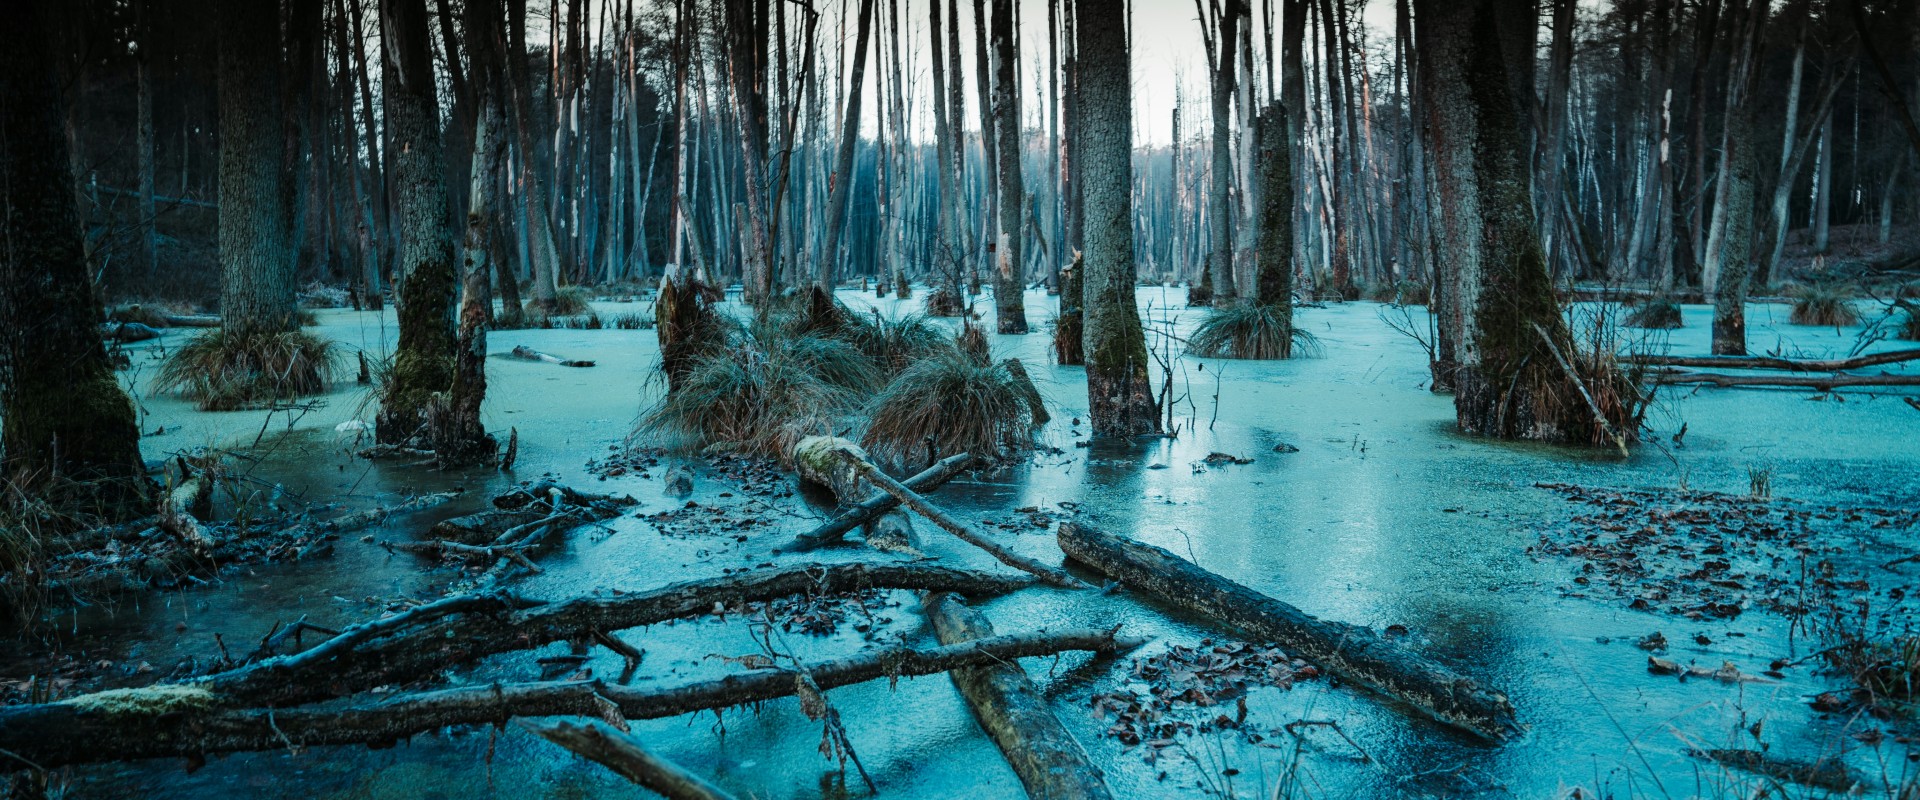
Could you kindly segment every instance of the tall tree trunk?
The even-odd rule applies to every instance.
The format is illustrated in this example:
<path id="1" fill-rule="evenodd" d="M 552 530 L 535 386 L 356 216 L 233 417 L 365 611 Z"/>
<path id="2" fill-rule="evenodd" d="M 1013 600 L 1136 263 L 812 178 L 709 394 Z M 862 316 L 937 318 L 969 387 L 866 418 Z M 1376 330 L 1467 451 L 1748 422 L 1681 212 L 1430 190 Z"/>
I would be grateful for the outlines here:
<path id="1" fill-rule="evenodd" d="M 1823 255 L 1831 251 L 1831 217 L 1834 150 L 1833 146 L 1834 122 L 1830 117 L 1822 122 L 1819 135 L 1819 145 L 1815 167 L 1811 219 L 1814 253 Z"/>
<path id="2" fill-rule="evenodd" d="M 135 29 L 139 48 L 135 54 L 136 84 L 136 121 L 135 142 L 138 180 L 136 213 L 138 217 L 137 260 L 142 283 L 150 288 L 158 273 L 158 245 L 155 195 L 155 138 L 152 113 L 151 30 L 148 21 L 150 0 L 136 0 L 133 4 L 136 16 Z"/>
<path id="3" fill-rule="evenodd" d="M 484 369 L 490 312 L 489 271 L 496 239 L 491 229 L 498 212 L 492 197 L 505 178 L 506 118 L 501 89 L 505 79 L 503 18 L 500 0 L 467 0 L 465 10 L 467 46 L 474 59 L 468 87 L 473 108 L 472 161 L 463 247 L 465 255 L 460 277 L 462 289 L 458 310 L 457 339 L 452 380 L 445 406 L 432 421 L 431 441 L 438 462 L 445 467 L 491 463 L 496 455 L 495 442 L 485 431 L 480 415 L 487 385 Z"/>
<path id="4" fill-rule="evenodd" d="M 138 448 L 139 436 L 134 407 L 120 386 L 99 332 L 103 318 L 86 261 L 65 132 L 66 102 L 60 90 L 54 26 L 47 5 L 28 3 L 14 9 L 0 31 L 0 212 L 0 342 L 0 477 L 12 486 L 0 504 L 31 496 L 46 499 L 63 512 L 120 520 L 151 511 L 146 501 L 151 489 Z"/>
<path id="5" fill-rule="evenodd" d="M 1234 215 L 1231 189 L 1233 181 L 1232 134 L 1231 107 L 1237 71 L 1236 48 L 1239 42 L 1238 27 L 1243 3 L 1239 0 L 1228 0 L 1219 20 L 1218 34 L 1214 41 L 1213 72 L 1210 107 L 1212 122 L 1209 180 L 1209 207 L 1210 243 L 1209 272 L 1215 305 L 1225 305 L 1238 298 L 1233 267 L 1234 241 Z"/>
<path id="6" fill-rule="evenodd" d="M 859 15 L 849 92 L 832 174 L 830 199 L 827 208 L 825 238 L 819 265 L 818 282 L 820 288 L 830 298 L 837 284 L 834 268 L 853 177 L 854 153 L 859 138 L 865 66 L 875 0 L 860 0 Z"/>
<path id="7" fill-rule="evenodd" d="M 1277 101 L 1269 104 L 1265 113 L 1257 119 L 1258 152 L 1261 175 L 1258 194 L 1259 210 L 1259 231 L 1255 288 L 1256 303 L 1274 309 L 1277 317 L 1285 322 L 1288 334 L 1281 339 L 1281 358 L 1290 355 L 1291 340 L 1293 227 L 1294 205 L 1288 117 L 1284 104 Z"/>
<path id="8" fill-rule="evenodd" d="M 513 123 L 519 157 L 519 197 L 525 208 L 529 255 L 531 263 L 530 305 L 545 311 L 553 309 L 557 303 L 559 263 L 557 245 L 551 223 L 552 171 L 534 129 L 539 124 L 530 100 L 531 82 L 527 68 L 525 0 L 508 0 L 509 43 L 507 73 L 513 108 Z"/>
<path id="9" fill-rule="evenodd" d="M 998 226 L 997 267 L 994 284 L 997 330 L 999 334 L 1026 334 L 1028 330 L 1023 294 L 1025 283 L 1023 236 L 1026 221 L 1025 190 L 1022 165 L 1021 119 L 1017 81 L 1017 48 L 1014 41 L 1013 0 L 995 0 L 992 25 L 994 57 L 994 85 L 993 119 L 996 135 L 990 140 L 1000 151 L 989 163 L 998 170 Z"/>
<path id="10" fill-rule="evenodd" d="M 1526 122 L 1503 48 L 1500 16 L 1535 13 L 1526 0 L 1418 0 L 1414 10 L 1420 23 L 1417 44 L 1439 225 L 1437 260 L 1445 267 L 1447 286 L 1458 306 L 1458 319 L 1442 322 L 1454 326 L 1457 363 L 1453 377 L 1457 420 L 1462 431 L 1493 437 L 1577 441 L 1608 441 L 1623 420 L 1597 423 L 1560 361 L 1574 350 L 1546 266 L 1531 208 Z"/>
<path id="11" fill-rule="evenodd" d="M 383 84 L 386 119 L 397 147 L 394 178 L 400 244 L 397 273 L 399 338 L 376 424 L 378 442 L 398 445 L 431 434 L 435 396 L 450 390 L 458 347 L 453 313 L 459 280 L 456 273 L 453 235 L 448 223 L 445 157 L 442 145 L 435 76 L 428 36 L 429 23 L 424 0 L 381 0 L 382 35 L 385 42 Z"/>
<path id="12" fill-rule="evenodd" d="M 219 13 L 220 196 L 219 248 L 222 271 L 221 310 L 225 334 L 232 336 L 297 329 L 294 265 L 291 256 L 284 156 L 286 143 L 281 85 L 280 21 L 277 5 L 246 0 L 223 0 Z"/>
<path id="13" fill-rule="evenodd" d="M 362 3 L 357 0 L 341 0 L 341 5 L 347 9 L 352 30 L 351 42 L 361 116 L 361 125 L 368 144 L 368 181 L 366 197 L 370 221 L 363 233 L 370 256 L 365 263 L 365 306 L 372 311 L 382 309 L 386 267 L 391 259 L 391 218 L 389 212 L 387 148 L 383 147 L 384 137 L 375 120 L 370 72 L 364 44 L 368 41 L 363 20 Z"/>
<path id="14" fill-rule="evenodd" d="M 1712 352 L 1717 355 L 1745 355 L 1744 308 L 1752 262 L 1754 210 L 1754 180 L 1758 168 L 1754 138 L 1757 102 L 1751 98 L 1760 37 L 1770 0 L 1753 0 L 1740 25 L 1728 69 L 1727 108 L 1719 178 L 1702 279 L 1703 288 L 1715 303 Z"/>
<path id="15" fill-rule="evenodd" d="M 959 198 L 964 184 L 958 131 L 959 120 L 953 118 L 948 71 L 949 59 L 944 57 L 946 47 L 942 37 L 941 0 L 931 0 L 928 5 L 932 68 L 932 104 L 934 108 L 939 201 L 936 271 L 952 293 L 951 302 L 959 304 L 964 296 L 963 290 L 965 249 L 959 210 Z M 956 74 L 950 78 L 956 84 L 960 77 Z"/>
<path id="16" fill-rule="evenodd" d="M 1134 296 L 1135 269 L 1132 217 L 1132 101 L 1126 0 L 1076 0 L 1077 51 L 1080 61 L 1078 101 L 1081 107 L 1081 141 L 1076 149 L 1084 161 L 1086 231 L 1084 348 L 1092 430 L 1095 436 L 1125 436 L 1160 431 L 1158 408 L 1152 396 L 1144 334 Z"/>

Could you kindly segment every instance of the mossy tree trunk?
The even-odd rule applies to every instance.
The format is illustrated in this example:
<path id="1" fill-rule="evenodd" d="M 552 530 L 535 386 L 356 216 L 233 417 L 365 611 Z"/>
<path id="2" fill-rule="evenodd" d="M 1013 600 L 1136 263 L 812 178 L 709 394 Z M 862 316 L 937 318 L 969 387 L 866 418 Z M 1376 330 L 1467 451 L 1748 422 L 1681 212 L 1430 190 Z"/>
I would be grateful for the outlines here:
<path id="1" fill-rule="evenodd" d="M 1081 157 L 1085 222 L 1084 339 L 1091 423 L 1095 436 L 1122 436 L 1159 431 L 1158 408 L 1152 395 L 1143 327 L 1136 307 L 1132 193 L 1132 101 L 1126 0 L 1076 0 L 1079 66 L 1080 140 L 1075 152 Z"/>
<path id="2" fill-rule="evenodd" d="M 284 129 L 279 4 L 244 0 L 222 0 L 218 7 L 219 201 L 219 258 L 221 265 L 221 305 L 223 332 L 232 338 L 253 333 L 291 331 L 297 329 L 295 271 L 290 244 L 290 215 L 284 165 L 286 134 Z"/>
<path id="3" fill-rule="evenodd" d="M 1530 195 L 1526 124 L 1503 54 L 1499 15 L 1533 12 L 1525 0 L 1423 0 L 1416 5 L 1419 56 L 1437 214 L 1438 263 L 1443 267 L 1444 289 L 1454 306 L 1445 320 L 1456 346 L 1453 379 L 1458 426 L 1464 431 L 1492 437 L 1591 442 L 1611 441 L 1555 355 L 1576 352 L 1552 287 L 1534 219 Z M 1631 408 L 1611 405 L 1609 424 L 1632 435 Z M 1596 375 L 1609 396 L 1633 392 L 1611 371 Z"/>
<path id="4" fill-rule="evenodd" d="M 993 163 L 998 171 L 998 228 L 997 269 L 994 282 L 997 332 L 1001 334 L 1026 334 L 1029 330 L 1024 305 L 1023 291 L 1025 286 L 1022 232 L 1026 218 L 1025 193 L 1022 165 L 1021 118 L 1017 80 L 1017 49 L 1014 42 L 1014 13 L 1012 0 L 994 0 L 992 26 L 994 81 L 993 121 L 997 129 L 994 139 L 999 151 Z"/>
<path id="5" fill-rule="evenodd" d="M 398 343 L 377 423 L 377 438 L 381 443 L 399 444 L 419 436 L 431 421 L 434 396 L 451 389 L 457 348 L 454 308 L 457 286 L 454 239 L 447 213 L 449 204 L 432 58 L 428 40 L 428 18 L 423 0 L 381 0 L 381 19 L 385 50 L 383 78 L 386 119 L 394 140 L 394 181 L 399 241 Z"/>
<path id="6" fill-rule="evenodd" d="M 0 479 L 71 510 L 98 511 L 115 518 L 150 512 L 134 407 L 118 383 L 99 332 L 103 317 L 86 264 L 77 199 L 73 193 L 64 128 L 65 104 L 56 73 L 58 62 L 50 43 L 53 27 L 41 22 L 49 7 L 31 3 L 16 8 L 0 31 L 0 185 L 5 191 L 0 232 L 0 343 Z"/>
<path id="7" fill-rule="evenodd" d="M 1284 323 L 1287 335 L 1280 339 L 1280 358 L 1291 357 L 1292 274 L 1294 202 L 1291 157 L 1290 127 L 1284 105 L 1277 101 L 1269 104 L 1265 112 L 1256 121 L 1260 179 L 1258 200 L 1260 216 L 1256 249 L 1255 302 L 1275 310 L 1275 316 Z"/>

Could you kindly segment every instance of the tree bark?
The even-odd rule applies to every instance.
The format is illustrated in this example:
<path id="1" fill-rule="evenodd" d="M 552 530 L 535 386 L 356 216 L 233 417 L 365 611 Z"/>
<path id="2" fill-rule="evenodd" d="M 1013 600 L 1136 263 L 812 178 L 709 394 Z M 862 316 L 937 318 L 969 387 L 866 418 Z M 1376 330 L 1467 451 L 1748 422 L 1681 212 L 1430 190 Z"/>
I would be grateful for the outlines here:
<path id="1" fill-rule="evenodd" d="M 1752 97 L 1760 37 L 1770 0 L 1754 0 L 1747 10 L 1729 63 L 1725 129 L 1716 199 L 1703 270 L 1703 288 L 1714 300 L 1712 347 L 1715 355 L 1743 355 L 1746 351 L 1744 308 L 1752 265 L 1755 179 L 1758 169 L 1755 138 L 1757 103 Z"/>
<path id="2" fill-rule="evenodd" d="M 1232 102 L 1238 65 L 1235 56 L 1239 41 L 1238 26 L 1243 6 L 1241 0 L 1227 0 L 1224 11 L 1220 12 L 1218 34 L 1215 39 L 1211 103 L 1212 124 L 1210 156 L 1208 221 L 1210 228 L 1209 276 L 1211 280 L 1214 305 L 1219 306 L 1233 303 L 1238 296 L 1233 267 L 1234 229 L 1232 134 Z"/>
<path id="3" fill-rule="evenodd" d="M 875 0 L 860 0 L 859 15 L 849 92 L 836 153 L 834 169 L 830 177 L 831 189 L 827 208 L 823 247 L 819 260 L 818 285 L 830 298 L 837 285 L 835 268 L 853 177 L 855 148 L 859 140 L 864 79 Z"/>
<path id="4" fill-rule="evenodd" d="M 1125 436 L 1159 432 L 1158 407 L 1152 396 L 1144 334 L 1135 301 L 1135 264 L 1132 189 L 1132 106 L 1127 7 L 1125 0 L 1075 0 L 1077 73 L 1080 114 L 1075 154 L 1079 159 L 1085 212 L 1084 344 L 1091 426 L 1095 436 Z"/>
<path id="5" fill-rule="evenodd" d="M 286 141 L 284 127 L 279 12 L 276 4 L 236 0 L 222 0 L 217 17 L 219 26 L 220 186 L 219 242 L 223 328 L 229 337 L 297 329 L 294 266 L 291 253 L 284 156 Z"/>
<path id="6" fill-rule="evenodd" d="M 998 191 L 997 225 L 998 229 L 997 268 L 994 284 L 997 332 L 1004 335 L 1028 333 L 1029 329 L 1024 306 L 1025 270 L 1023 235 L 1026 220 L 1025 185 L 1022 162 L 1022 123 L 1017 82 L 1017 48 L 1014 42 L 1014 0 L 994 0 L 992 26 L 994 58 L 994 91 L 993 114 L 996 131 L 993 141 L 999 151 L 991 163 L 997 169 Z"/>
<path id="7" fill-rule="evenodd" d="M 1284 104 L 1277 101 L 1268 104 L 1266 112 L 1256 122 L 1259 152 L 1260 183 L 1259 192 L 1260 225 L 1257 249 L 1256 302 L 1274 309 L 1276 316 L 1284 322 L 1286 333 L 1281 337 L 1280 357 L 1289 357 L 1292 343 L 1292 258 L 1295 248 L 1292 223 L 1295 215 L 1291 161 L 1293 145 L 1289 138 L 1291 128 Z"/>
<path id="8" fill-rule="evenodd" d="M 64 129 L 66 100 L 59 88 L 56 31 L 48 5 L 28 3 L 18 7 L 0 31 L 0 191 L 0 320 L 0 419 L 0 477 L 16 488 L 7 498 L 42 496 L 64 512 L 99 513 L 114 520 L 148 513 L 152 489 L 140 456 L 134 406 L 120 386 L 101 337 L 102 313 L 87 266 Z"/>

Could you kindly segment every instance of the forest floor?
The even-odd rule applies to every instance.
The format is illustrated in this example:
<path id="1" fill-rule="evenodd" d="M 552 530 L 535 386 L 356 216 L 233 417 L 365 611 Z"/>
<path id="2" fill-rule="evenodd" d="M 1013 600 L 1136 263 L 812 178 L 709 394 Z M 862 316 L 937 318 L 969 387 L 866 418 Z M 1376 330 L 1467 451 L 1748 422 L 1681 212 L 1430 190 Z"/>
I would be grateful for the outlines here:
<path id="1" fill-rule="evenodd" d="M 1451 400 L 1426 391 L 1426 353 L 1392 323 L 1425 329 L 1425 310 L 1356 303 L 1301 309 L 1297 322 L 1319 337 L 1321 356 L 1285 362 L 1175 361 L 1174 438 L 1086 445 L 1084 379 L 1079 368 L 1052 366 L 1044 330 L 1054 299 L 1028 293 L 1031 336 L 991 338 L 996 355 L 1023 358 L 1055 412 L 1031 458 L 999 473 L 962 476 L 932 497 L 1018 553 L 1058 564 L 1053 527 L 1076 518 L 1124 532 L 1324 618 L 1373 626 L 1510 695 L 1527 734 L 1490 747 L 1318 673 L 1312 664 L 1121 593 L 1027 590 L 980 605 L 1001 632 L 1116 624 L 1152 643 L 1118 660 L 1076 655 L 1024 664 L 1121 797 L 1564 796 L 1574 786 L 1605 795 L 1745 797 L 1770 780 L 1698 757 L 1696 751 L 1763 748 L 1779 759 L 1843 761 L 1870 789 L 1912 778 L 1913 718 L 1853 698 L 1849 676 L 1827 667 L 1815 594 L 1836 608 L 1868 596 L 1867 625 L 1911 626 L 1913 562 L 1920 494 L 1919 414 L 1895 393 L 1663 389 L 1634 455 L 1472 439 L 1453 433 Z M 780 550 L 828 513 L 786 476 L 751 460 L 627 452 L 622 441 L 660 391 L 652 330 L 494 331 L 491 352 L 522 346 L 599 363 L 589 370 L 490 358 L 487 427 L 519 432 L 519 460 L 511 472 L 440 473 L 402 461 L 356 459 L 370 414 L 351 381 L 302 408 L 202 414 L 180 399 L 139 394 L 148 457 L 205 446 L 245 452 L 250 482 L 298 501 L 364 508 L 457 489 L 462 497 L 340 540 L 328 558 L 233 567 L 210 580 L 65 610 L 52 617 L 50 639 L 9 644 L 0 671 L 15 703 L 27 676 L 57 673 L 60 692 L 148 682 L 218 657 L 221 639 L 249 643 L 295 618 L 334 628 L 468 585 L 473 572 L 385 550 L 377 542 L 425 539 L 431 522 L 477 510 L 512 482 L 550 475 L 585 490 L 634 496 L 639 507 L 568 536 L 515 591 L 537 599 L 630 592 L 772 564 L 898 559 L 856 546 L 789 554 Z M 72 769 L 63 785 L 69 797 L 575 797 L 628 789 L 613 775 L 513 726 L 419 737 L 397 749 L 332 748 L 226 756 L 190 773 L 171 761 Z M 1018 796 L 1020 785 L 943 676 L 834 689 L 850 738 L 884 796 Z M 843 655 L 874 643 L 931 641 L 913 595 L 894 592 L 782 601 L 625 633 L 648 654 L 634 681 L 665 686 L 734 671 L 758 648 L 750 621 L 773 613 L 785 648 L 806 660 Z M 821 730 L 788 699 L 744 710 L 633 723 L 633 732 L 661 754 L 743 796 L 805 799 L 866 791 L 820 754 Z M 612 652 L 571 661 L 562 644 L 501 658 L 447 676 L 455 683 L 622 672 Z M 1784 306 L 1750 307 L 1753 350 L 1844 356 L 1858 331 L 1789 326 Z M 331 309 L 314 330 L 377 355 L 392 347 L 393 316 Z M 1686 329 L 1627 333 L 1656 352 L 1705 353 L 1708 308 L 1685 306 Z M 1144 290 L 1142 311 L 1185 332 L 1205 313 L 1181 308 L 1182 290 Z M 922 525 L 927 554 L 950 566 L 1005 569 Z M 152 354 L 193 334 L 173 332 L 132 352 L 134 389 L 152 381 Z M 668 492 L 665 477 L 683 463 L 696 475 L 690 496 Z M 601 317 L 646 311 L 641 303 L 595 303 Z M 1752 498 L 1763 475 L 1770 499 Z M 843 291 L 857 308 L 876 301 Z"/>

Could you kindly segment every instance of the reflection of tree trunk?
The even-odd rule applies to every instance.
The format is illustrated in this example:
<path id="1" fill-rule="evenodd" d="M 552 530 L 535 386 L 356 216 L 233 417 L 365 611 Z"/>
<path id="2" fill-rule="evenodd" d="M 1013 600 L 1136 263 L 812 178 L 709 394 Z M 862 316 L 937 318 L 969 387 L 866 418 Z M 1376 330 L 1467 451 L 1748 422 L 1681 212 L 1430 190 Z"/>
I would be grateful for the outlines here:
<path id="1" fill-rule="evenodd" d="M 17 496 L 53 501 L 56 508 L 102 509 L 115 519 L 151 512 L 134 408 L 119 384 L 100 335 L 102 317 L 85 258 L 80 219 L 69 166 L 65 101 L 59 89 L 52 25 L 42 21 L 50 6 L 28 3 L 13 10 L 0 30 L 0 127 L 0 204 L 8 211 L 0 216 L 0 319 L 0 368 L 9 378 L 0 382 L 0 476 L 11 485 L 7 503 Z M 67 495 L 83 488 L 89 497 Z"/>
<path id="2" fill-rule="evenodd" d="M 993 17 L 994 81 L 994 121 L 998 130 L 995 139 L 999 152 L 992 162 L 998 169 L 998 251 L 995 291 L 997 331 L 1001 334 L 1024 334 L 1028 332 L 1023 296 L 1025 269 L 1023 238 L 1025 215 L 1025 189 L 1022 166 L 1022 140 L 1012 0 L 995 0 Z"/>
<path id="3" fill-rule="evenodd" d="M 224 330 L 231 336 L 256 331 L 291 331 L 297 328 L 294 279 L 288 235 L 289 221 L 283 155 L 286 142 L 284 128 L 279 14 L 276 4 L 226 0 L 218 14 L 220 29 L 219 67 L 220 181 L 219 248 L 222 271 L 221 310 Z"/>
<path id="4" fill-rule="evenodd" d="M 1084 336 L 1091 423 L 1096 436 L 1119 436 L 1159 431 L 1158 409 L 1151 394 L 1144 334 L 1134 299 L 1134 250 L 1132 220 L 1132 101 L 1126 0 L 1076 0 L 1077 51 L 1081 59 L 1078 84 L 1082 128 L 1076 152 L 1085 164 L 1082 172 L 1086 206 L 1085 307 Z"/>

